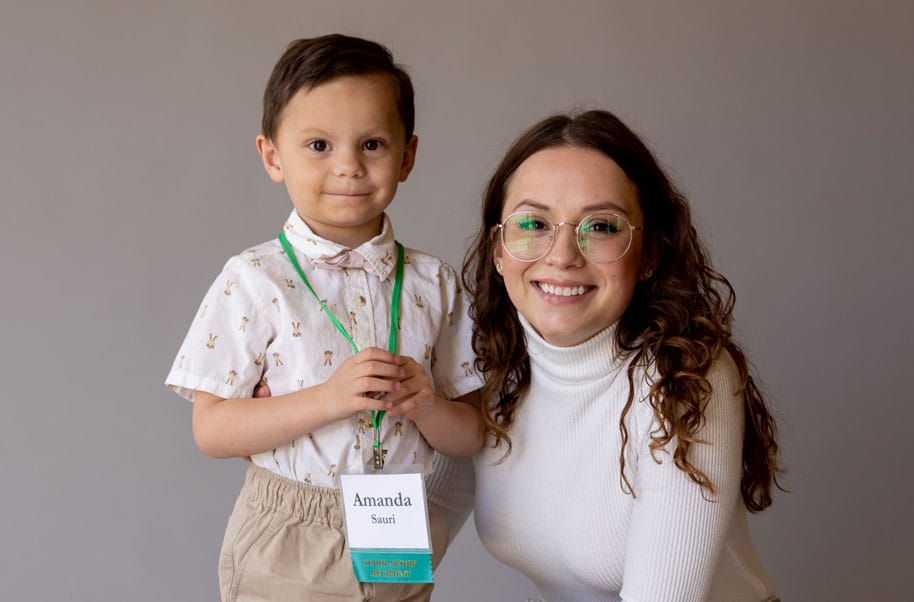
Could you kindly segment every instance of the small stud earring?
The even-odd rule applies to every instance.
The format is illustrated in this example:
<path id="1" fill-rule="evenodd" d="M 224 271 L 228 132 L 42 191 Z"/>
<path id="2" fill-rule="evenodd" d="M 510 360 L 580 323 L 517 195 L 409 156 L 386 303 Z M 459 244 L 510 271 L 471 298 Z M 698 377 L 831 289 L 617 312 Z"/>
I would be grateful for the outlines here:
<path id="1" fill-rule="evenodd" d="M 651 278 L 653 274 L 653 270 L 649 269 L 642 275 L 641 280 L 645 281 Z"/>
<path id="2" fill-rule="evenodd" d="M 500 263 L 496 263 L 496 270 L 499 275 L 503 275 L 503 269 L 501 264 Z"/>

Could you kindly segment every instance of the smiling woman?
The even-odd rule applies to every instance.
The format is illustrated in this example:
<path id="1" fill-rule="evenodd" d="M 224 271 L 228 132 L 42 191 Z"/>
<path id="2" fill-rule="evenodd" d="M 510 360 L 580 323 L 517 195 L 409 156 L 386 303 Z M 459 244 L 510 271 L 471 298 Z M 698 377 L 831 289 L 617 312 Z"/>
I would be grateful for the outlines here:
<path id="1" fill-rule="evenodd" d="M 749 372 L 742 351 L 730 336 L 733 293 L 727 279 L 712 269 L 691 222 L 688 206 L 635 134 L 609 112 L 593 111 L 572 117 L 558 114 L 532 127 L 514 143 L 492 177 L 483 200 L 483 221 L 464 266 L 464 281 L 472 296 L 473 343 L 484 378 L 489 445 L 475 457 L 477 481 L 475 515 L 480 539 L 494 556 L 528 575 L 547 600 L 578 601 L 601 600 L 751 602 L 774 600 L 773 587 L 748 535 L 746 513 L 768 507 L 778 468 L 775 424 Z"/>
<path id="2" fill-rule="evenodd" d="M 548 343 L 560 346 L 570 346 L 584 341 L 618 320 L 629 303 L 639 277 L 650 268 L 643 265 L 643 236 L 632 237 L 632 228 L 620 229 L 602 244 L 594 225 L 631 220 L 641 223 L 642 217 L 635 186 L 613 160 L 597 150 L 561 145 L 539 151 L 523 162 L 510 180 L 502 212 L 506 220 L 499 225 L 502 244 L 495 247 L 493 256 L 509 295 L 516 308 Z M 534 223 L 546 226 L 533 245 L 522 239 L 508 217 L 520 215 Z M 608 256 L 593 256 L 605 248 L 621 248 L 622 253 L 610 252 L 610 261 L 596 261 Z"/>

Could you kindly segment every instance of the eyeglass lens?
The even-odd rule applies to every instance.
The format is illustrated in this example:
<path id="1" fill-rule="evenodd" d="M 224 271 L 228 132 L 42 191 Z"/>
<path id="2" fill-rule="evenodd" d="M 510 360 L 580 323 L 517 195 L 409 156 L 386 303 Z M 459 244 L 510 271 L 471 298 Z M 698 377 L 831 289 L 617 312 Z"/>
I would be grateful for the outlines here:
<path id="1" fill-rule="evenodd" d="M 601 213 L 585 217 L 576 227 L 576 238 L 578 246 L 583 254 L 591 260 L 600 263 L 606 263 L 618 260 L 626 253 L 631 243 L 632 229 L 625 217 L 614 213 Z M 502 241 L 506 250 L 511 256 L 520 261 L 534 261 L 548 254 L 553 244 L 556 234 L 556 226 L 545 217 L 529 212 L 518 212 L 509 216 L 502 225 Z"/>

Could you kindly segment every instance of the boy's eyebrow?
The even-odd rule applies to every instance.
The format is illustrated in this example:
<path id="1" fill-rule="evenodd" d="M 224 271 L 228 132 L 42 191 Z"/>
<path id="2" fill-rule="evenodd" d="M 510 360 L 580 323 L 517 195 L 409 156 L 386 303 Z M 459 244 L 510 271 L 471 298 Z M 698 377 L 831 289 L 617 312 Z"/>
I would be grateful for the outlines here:
<path id="1" fill-rule="evenodd" d="M 395 136 L 395 133 L 385 126 L 380 125 L 371 127 L 365 128 L 358 138 L 369 137 L 376 137 Z M 333 138 L 332 134 L 318 126 L 305 126 L 297 130 L 298 135 L 303 136 L 318 136 L 326 138 Z"/>
<path id="2" fill-rule="evenodd" d="M 604 210 L 609 210 L 618 212 L 628 216 L 627 210 L 621 206 L 611 201 L 602 201 L 589 204 L 580 209 L 584 212 L 592 212 Z M 539 202 L 529 199 L 524 199 L 514 207 L 514 211 L 518 210 L 522 207 L 528 207 L 532 209 L 548 213 L 551 208 Z"/>
<path id="3" fill-rule="evenodd" d="M 315 126 L 305 126 L 296 131 L 301 135 L 318 135 L 326 137 L 329 133 L 320 128 Z"/>

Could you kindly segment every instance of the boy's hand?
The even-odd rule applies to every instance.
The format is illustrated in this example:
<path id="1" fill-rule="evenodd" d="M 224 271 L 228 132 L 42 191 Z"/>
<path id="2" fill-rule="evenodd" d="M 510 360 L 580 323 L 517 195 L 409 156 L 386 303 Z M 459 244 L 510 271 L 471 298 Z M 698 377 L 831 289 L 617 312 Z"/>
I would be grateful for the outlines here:
<path id="1" fill-rule="evenodd" d="M 379 348 L 372 347 L 364 349 L 344 361 L 330 378 L 320 386 L 321 393 L 334 420 L 345 419 L 362 410 L 387 410 L 389 405 L 384 396 L 396 395 L 398 399 L 400 391 L 406 387 L 399 382 L 407 377 L 407 372 L 398 360 L 397 356 Z"/>
<path id="2" fill-rule="evenodd" d="M 412 421 L 417 422 L 429 416 L 433 411 L 436 398 L 431 381 L 422 365 L 409 356 L 397 356 L 397 360 L 405 373 L 400 383 L 401 388 L 388 394 L 385 400 L 389 416 L 404 415 Z"/>

